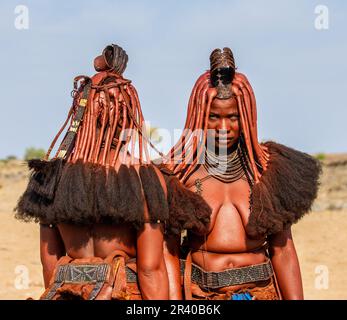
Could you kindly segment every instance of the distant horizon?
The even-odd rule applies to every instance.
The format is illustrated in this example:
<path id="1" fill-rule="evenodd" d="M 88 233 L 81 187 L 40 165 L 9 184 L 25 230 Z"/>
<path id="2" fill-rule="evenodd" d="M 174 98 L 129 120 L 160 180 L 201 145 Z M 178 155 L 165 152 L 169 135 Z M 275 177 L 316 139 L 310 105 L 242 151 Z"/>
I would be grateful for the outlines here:
<path id="1" fill-rule="evenodd" d="M 345 152 L 328 152 L 320 151 L 322 152 L 308 153 L 309 154 L 316 157 L 317 156 L 321 155 L 321 154 L 325 156 L 342 156 L 346 155 L 347 157 L 347 151 Z M 27 161 L 24 159 L 25 153 L 25 151 L 23 151 L 23 156 L 19 156 L 13 155 L 10 154 L 2 158 L 0 158 L 0 161 L 12 161 L 10 160 Z M 45 153 L 47 150 L 43 148 L 36 148 L 32 146 L 31 146 L 28 148 L 43 149 L 45 150 Z M 54 154 L 54 151 L 51 157 L 50 155 L 50 158 L 52 158 Z M 13 159 L 8 159 L 11 157 L 16 157 Z"/>

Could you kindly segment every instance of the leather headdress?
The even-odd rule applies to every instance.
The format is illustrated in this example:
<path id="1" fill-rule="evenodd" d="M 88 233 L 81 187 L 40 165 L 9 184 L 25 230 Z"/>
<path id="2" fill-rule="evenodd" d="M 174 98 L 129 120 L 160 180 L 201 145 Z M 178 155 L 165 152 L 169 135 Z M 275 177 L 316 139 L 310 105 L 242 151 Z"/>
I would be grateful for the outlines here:
<path id="1" fill-rule="evenodd" d="M 213 50 L 210 56 L 210 68 L 211 82 L 212 86 L 216 88 L 218 92 L 216 97 L 220 99 L 227 99 L 231 98 L 233 94 L 231 88 L 231 84 L 235 74 L 235 63 L 233 55 L 231 49 L 226 47 L 222 49 L 217 49 Z"/>
<path id="2" fill-rule="evenodd" d="M 99 72 L 104 71 L 112 71 L 120 75 L 122 75 L 126 67 L 128 60 L 128 56 L 125 50 L 119 46 L 114 44 L 112 44 L 105 47 L 103 51 L 102 55 L 97 56 L 94 61 L 94 66 L 95 70 Z"/>

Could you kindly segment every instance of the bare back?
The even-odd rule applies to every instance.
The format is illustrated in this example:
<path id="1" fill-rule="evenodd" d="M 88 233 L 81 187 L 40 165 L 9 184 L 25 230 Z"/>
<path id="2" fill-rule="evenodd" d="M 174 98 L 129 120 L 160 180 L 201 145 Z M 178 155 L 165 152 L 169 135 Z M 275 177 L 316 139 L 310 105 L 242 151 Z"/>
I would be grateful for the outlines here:
<path id="1" fill-rule="evenodd" d="M 59 224 L 58 227 L 61 237 L 64 243 L 66 252 L 70 257 L 75 258 L 98 257 L 105 258 L 115 250 L 122 250 L 131 258 L 136 256 L 136 251 L 137 231 L 128 223 L 123 223 L 118 225 L 102 224 L 96 224 L 89 226 L 84 226 L 68 224 Z M 155 168 L 157 174 L 160 182 L 165 194 L 166 194 L 166 186 L 165 181 L 159 170 Z M 144 204 L 144 213 L 146 218 L 148 218 L 148 210 L 146 202 Z M 118 170 L 121 164 L 120 160 L 118 158 L 115 168 Z M 130 156 L 126 155 L 126 164 L 129 164 L 130 160 Z M 135 169 L 139 172 L 139 165 L 134 165 Z M 113 156 L 114 150 L 112 149 L 109 156 Z M 124 156 L 120 152 L 121 157 Z"/>
<path id="2" fill-rule="evenodd" d="M 105 258 L 115 250 L 121 250 L 131 257 L 136 257 L 136 231 L 129 225 L 121 224 L 123 225 L 114 225 L 98 224 L 91 226 L 78 226 L 67 224 L 59 224 L 58 227 L 61 237 L 63 240 L 67 254 L 73 258 L 77 258 L 96 257 Z"/>

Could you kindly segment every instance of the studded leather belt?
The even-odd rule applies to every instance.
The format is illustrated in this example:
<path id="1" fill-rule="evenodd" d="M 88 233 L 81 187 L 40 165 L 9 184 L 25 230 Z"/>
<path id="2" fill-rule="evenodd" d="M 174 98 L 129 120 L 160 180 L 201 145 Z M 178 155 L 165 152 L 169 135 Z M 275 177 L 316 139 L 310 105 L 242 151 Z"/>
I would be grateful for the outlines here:
<path id="1" fill-rule="evenodd" d="M 55 279 L 56 282 L 75 283 L 90 283 L 102 281 L 102 282 L 106 281 L 109 268 L 109 264 L 96 264 L 76 265 L 69 264 L 60 266 Z M 126 266 L 126 274 L 127 282 L 137 282 L 137 277 L 136 273 L 132 270 Z"/>
<path id="2" fill-rule="evenodd" d="M 228 269 L 218 272 L 209 272 L 204 270 L 198 266 L 192 263 L 191 267 L 191 281 L 199 285 L 200 287 L 208 289 L 213 289 L 230 286 L 237 285 L 254 282 L 261 281 L 269 280 L 274 274 L 270 259 L 264 263 L 260 264 L 237 268 Z M 181 273 L 184 274 L 185 261 L 181 260 Z"/>

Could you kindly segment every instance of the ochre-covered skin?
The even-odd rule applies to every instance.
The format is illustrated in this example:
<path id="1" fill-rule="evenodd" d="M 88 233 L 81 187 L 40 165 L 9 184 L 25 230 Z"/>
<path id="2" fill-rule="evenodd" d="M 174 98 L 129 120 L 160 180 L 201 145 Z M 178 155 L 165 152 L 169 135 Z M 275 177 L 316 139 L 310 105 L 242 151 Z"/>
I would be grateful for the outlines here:
<path id="1" fill-rule="evenodd" d="M 192 262 L 207 271 L 216 272 L 234 268 L 260 264 L 266 261 L 269 251 L 278 286 L 276 296 L 270 298 L 303 299 L 303 291 L 299 265 L 290 229 L 291 225 L 299 220 L 310 208 L 317 192 L 320 169 L 318 162 L 308 155 L 270 141 L 264 144 L 258 143 L 256 103 L 252 88 L 245 75 L 237 71 L 229 87 L 233 94 L 231 98 L 224 100 L 217 98 L 217 89 L 211 87 L 209 70 L 199 77 L 192 91 L 188 106 L 187 117 L 184 129 L 191 130 L 202 129 L 201 144 L 191 136 L 183 135 L 169 153 L 171 160 L 167 165 L 190 190 L 200 193 L 212 210 L 208 233 L 200 236 L 189 231 L 186 245 L 191 252 Z M 225 130 L 226 137 L 224 146 L 215 142 L 218 148 L 231 148 L 238 143 L 242 136 L 243 144 L 248 160 L 251 179 L 240 179 L 231 183 L 225 183 L 210 176 L 203 165 L 198 163 L 198 159 L 204 150 L 209 128 L 218 138 L 218 130 Z M 197 180 L 203 181 L 199 191 L 195 185 Z M 178 157 L 184 161 L 178 163 L 174 161 L 174 157 Z M 209 296 L 200 292 L 200 300 Z M 265 245 L 267 241 L 268 252 Z M 216 298 L 221 297 L 216 293 Z"/>
<path id="2" fill-rule="evenodd" d="M 250 214 L 249 202 L 250 186 L 247 180 L 240 179 L 235 182 L 227 184 L 216 179 L 210 178 L 203 182 L 201 195 L 212 208 L 212 212 L 211 219 L 207 236 L 200 236 L 190 233 L 188 239 L 190 250 L 192 250 L 192 261 L 206 270 L 211 271 L 220 271 L 232 268 L 242 267 L 265 262 L 266 260 L 265 249 L 256 250 L 265 242 L 265 238 L 257 239 L 248 238 L 245 227 L 248 223 Z M 220 130 L 226 130 L 227 134 L 227 138 L 234 138 L 228 141 L 225 146 L 230 148 L 233 144 L 237 144 L 241 130 L 242 124 L 242 116 L 238 109 L 238 104 L 236 98 L 226 100 L 214 99 L 211 104 L 209 116 L 207 123 L 207 129 Z M 199 166 L 186 182 L 192 191 L 195 191 L 195 180 L 204 178 L 208 174 L 203 166 Z"/>
<path id="3" fill-rule="evenodd" d="M 131 222 L 113 223 L 89 223 L 85 226 L 66 223 L 58 223 L 56 230 L 41 226 L 41 258 L 43 265 L 45 284 L 47 286 L 52 275 L 55 265 L 63 253 L 74 259 L 97 257 L 104 259 L 116 250 L 121 250 L 130 258 L 136 258 L 137 264 L 137 272 L 142 299 L 168 299 L 168 279 L 163 254 L 163 245 L 164 227 L 163 223 L 149 223 L 150 218 L 146 201 L 143 205 L 144 220 L 149 221 L 136 228 Z M 143 154 L 149 159 L 147 149 L 143 151 L 143 139 L 141 133 L 139 139 L 140 159 L 135 158 L 135 136 L 127 138 L 125 142 L 119 142 L 119 134 L 121 130 L 134 128 L 134 118 L 139 129 L 142 125 L 143 119 L 135 89 L 127 81 L 116 75 L 103 73 L 93 78 L 95 82 L 103 77 L 115 77 L 116 81 L 110 83 L 123 85 L 127 87 L 112 87 L 97 93 L 92 90 L 88 108 L 84 118 L 84 124 L 78 132 L 74 151 L 67 160 L 67 164 L 76 165 L 83 163 L 90 165 L 99 166 L 101 171 L 108 173 L 112 170 L 118 172 L 121 164 L 135 166 L 137 173 L 143 160 Z M 158 169 L 156 169 L 162 188 L 166 191 L 165 182 Z M 122 146 L 126 151 L 128 143 L 132 143 L 129 154 L 121 150 Z M 129 203 L 124 205 L 130 205 L 136 199 L 130 199 Z M 79 183 L 84 184 L 83 178 Z M 129 116 L 132 111 L 133 115 Z"/>
<path id="4" fill-rule="evenodd" d="M 210 87 L 209 70 L 199 77 L 194 87 L 189 101 L 186 121 L 184 129 L 190 129 L 192 134 L 197 129 L 203 130 L 202 142 L 198 147 L 198 136 L 190 140 L 191 135 L 182 136 L 170 152 L 172 159 L 177 153 L 184 161 L 178 164 L 173 162 L 168 166 L 180 177 L 181 181 L 185 182 L 187 178 L 194 170 L 205 145 L 207 136 L 208 124 L 208 119 L 212 102 L 217 94 L 216 88 Z M 258 181 L 261 174 L 256 165 L 256 160 L 260 163 L 265 171 L 269 156 L 266 147 L 259 144 L 257 137 L 257 129 L 256 124 L 257 120 L 255 99 L 253 91 L 246 77 L 240 73 L 236 73 L 232 85 L 232 90 L 238 105 L 239 116 L 243 131 L 255 181 Z M 191 141 L 187 144 L 186 145 L 186 141 Z M 194 157 L 193 161 L 190 160 Z"/>
<path id="5" fill-rule="evenodd" d="M 40 248 L 45 286 L 53 285 L 53 274 L 58 262 L 67 254 L 72 263 L 99 263 L 118 249 L 127 259 L 136 258 L 137 278 L 142 299 L 169 299 L 167 272 L 163 254 L 165 223 L 168 218 L 167 195 L 166 183 L 159 170 L 151 165 L 148 150 L 148 141 L 142 134 L 143 117 L 137 93 L 131 82 L 112 70 L 103 70 L 107 64 L 100 63 L 99 59 L 96 63 L 101 71 L 92 77 L 92 86 L 89 94 L 85 112 L 74 141 L 73 150 L 60 160 L 61 144 L 53 160 L 31 162 L 34 172 L 27 189 L 19 201 L 17 209 L 17 218 L 24 220 L 40 221 Z M 89 298 L 80 290 L 91 290 L 93 286 L 66 285 L 61 288 L 65 293 L 59 296 Z M 74 104 L 69 113 L 71 127 L 81 98 L 83 89 L 75 91 Z M 111 298 L 122 299 L 132 299 L 132 293 L 116 286 Z M 126 129 L 135 129 L 122 140 L 121 132 Z M 95 299 L 111 297 L 103 293 Z M 56 137 L 48 151 L 52 150 Z M 48 224 L 55 224 L 52 229 Z M 135 148 L 138 152 L 135 158 Z"/>
<path id="6" fill-rule="evenodd" d="M 107 281 L 114 281 L 113 299 L 157 299 L 180 298 L 170 286 L 170 293 L 167 273 L 172 273 L 169 261 L 179 265 L 178 253 L 171 245 L 172 239 L 178 239 L 183 229 L 190 229 L 199 235 L 206 232 L 212 210 L 202 198 L 185 188 L 174 175 L 164 177 L 158 168 L 153 165 L 149 156 L 148 147 L 154 147 L 145 135 L 144 121 L 137 92 L 130 82 L 114 70 L 124 71 L 127 60 L 125 52 L 118 46 L 112 45 L 106 47 L 103 54 L 95 60 L 95 67 L 99 72 L 91 78 L 80 76 L 75 78 L 75 84 L 80 83 L 80 88 L 75 87 L 73 105 L 64 124 L 53 141 L 44 160 L 35 159 L 28 162 L 32 175 L 26 190 L 18 201 L 16 217 L 22 220 L 40 222 L 40 244 L 45 286 L 49 288 L 43 296 L 58 299 L 69 296 L 76 297 L 81 290 L 89 293 L 80 293 L 80 298 L 86 299 L 92 291 L 92 286 L 63 285 L 54 297 L 50 291 L 54 284 L 53 273 L 59 274 L 56 267 L 66 261 L 65 254 L 72 260 L 67 263 L 77 265 L 86 261 L 100 263 L 106 258 L 110 266 L 117 265 L 115 260 L 110 259 L 113 253 L 118 251 L 124 254 L 125 264 L 135 258 L 139 288 L 133 288 L 136 283 L 124 285 L 124 275 L 117 278 L 110 276 Z M 48 160 L 50 153 L 70 119 L 70 126 L 53 159 Z M 84 113 L 80 122 L 76 120 L 86 95 L 89 80 L 91 84 Z M 66 147 L 65 139 L 72 132 L 76 132 L 70 148 Z M 101 292 L 95 299 L 112 297 Z M 115 56 L 120 56 L 120 63 L 111 59 Z M 118 292 L 117 287 L 121 282 L 123 289 Z M 102 56 L 110 59 L 103 63 Z M 107 69 L 113 65 L 116 69 Z M 109 283 L 108 291 L 113 287 Z M 81 124 L 76 129 L 76 122 Z"/>

